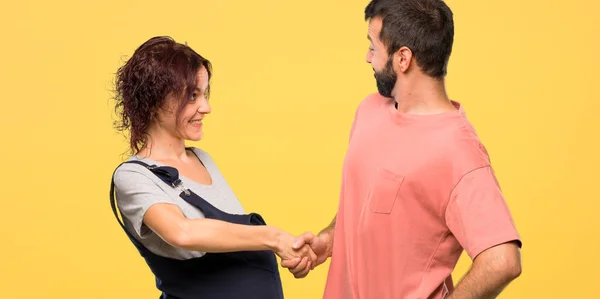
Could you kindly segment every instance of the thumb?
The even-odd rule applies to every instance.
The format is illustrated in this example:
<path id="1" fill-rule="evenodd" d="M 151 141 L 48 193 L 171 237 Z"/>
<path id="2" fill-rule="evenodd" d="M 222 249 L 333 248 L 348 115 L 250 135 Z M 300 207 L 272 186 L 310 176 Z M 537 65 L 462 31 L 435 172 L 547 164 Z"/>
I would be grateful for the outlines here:
<path id="1" fill-rule="evenodd" d="M 293 249 L 298 249 L 305 245 L 306 244 L 311 244 L 314 238 L 314 234 L 310 233 L 311 232 L 307 232 L 297 237 L 296 240 L 293 245 Z"/>

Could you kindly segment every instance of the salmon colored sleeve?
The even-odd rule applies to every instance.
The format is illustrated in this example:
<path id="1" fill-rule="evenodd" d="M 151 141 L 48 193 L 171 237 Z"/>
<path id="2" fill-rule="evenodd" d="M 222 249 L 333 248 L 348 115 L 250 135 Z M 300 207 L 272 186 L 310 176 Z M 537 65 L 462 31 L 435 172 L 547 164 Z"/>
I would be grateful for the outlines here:
<path id="1" fill-rule="evenodd" d="M 521 240 L 508 207 L 491 166 L 487 166 L 472 171 L 463 176 L 452 192 L 446 211 L 445 217 L 448 228 L 472 259 L 487 249 L 506 242 L 515 241 L 521 246 Z"/>

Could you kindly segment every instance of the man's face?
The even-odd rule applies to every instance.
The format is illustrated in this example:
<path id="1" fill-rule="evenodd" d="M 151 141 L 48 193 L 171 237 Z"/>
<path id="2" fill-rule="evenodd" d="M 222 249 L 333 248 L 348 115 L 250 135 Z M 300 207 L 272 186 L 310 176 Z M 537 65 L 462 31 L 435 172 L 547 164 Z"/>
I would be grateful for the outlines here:
<path id="1" fill-rule="evenodd" d="M 370 42 L 369 50 L 367 54 L 366 61 L 371 64 L 374 71 L 378 91 L 383 97 L 393 98 L 393 92 L 397 79 L 397 75 L 393 68 L 392 61 L 392 57 L 388 55 L 386 47 L 379 38 L 382 26 L 382 19 L 377 17 L 372 19 L 369 23 L 368 30 L 368 38 Z"/>

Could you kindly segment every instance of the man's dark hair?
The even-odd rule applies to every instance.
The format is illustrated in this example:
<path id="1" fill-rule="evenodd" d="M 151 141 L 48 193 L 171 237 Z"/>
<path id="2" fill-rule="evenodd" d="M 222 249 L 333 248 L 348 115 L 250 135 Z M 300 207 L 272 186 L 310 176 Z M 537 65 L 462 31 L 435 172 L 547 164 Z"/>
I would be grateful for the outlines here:
<path id="1" fill-rule="evenodd" d="M 418 65 L 424 73 L 432 77 L 441 78 L 446 75 L 448 62 L 452 49 L 454 34 L 453 14 L 450 8 L 441 0 L 372 0 L 365 9 L 365 20 L 370 20 L 378 17 L 382 19 L 382 28 L 379 38 L 387 48 L 391 56 L 403 46 L 408 47 L 412 52 Z"/>

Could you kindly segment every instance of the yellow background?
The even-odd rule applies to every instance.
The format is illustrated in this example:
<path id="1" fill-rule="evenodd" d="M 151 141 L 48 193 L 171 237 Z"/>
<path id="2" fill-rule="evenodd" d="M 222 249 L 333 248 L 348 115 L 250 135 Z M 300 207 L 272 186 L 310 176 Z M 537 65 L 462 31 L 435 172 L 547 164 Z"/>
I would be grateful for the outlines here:
<path id="1" fill-rule="evenodd" d="M 368 0 L 242 1 L 21 1 L 3 1 L 0 11 L 1 166 L 0 251 L 0 291 L 3 298 L 158 298 L 152 275 L 111 215 L 108 198 L 110 176 L 128 148 L 123 137 L 114 132 L 111 93 L 113 73 L 138 45 L 154 35 L 169 35 L 191 46 L 214 63 L 212 98 L 213 112 L 205 123 L 206 139 L 196 144 L 211 153 L 247 210 L 261 212 L 269 223 L 297 234 L 306 230 L 318 231 L 328 223 L 336 211 L 341 167 L 354 110 L 363 97 L 376 90 L 371 67 L 363 61 L 368 47 L 363 11 Z M 599 298 L 600 260 L 599 123 L 598 61 L 600 24 L 597 1 L 531 1 L 511 0 L 479 1 L 453 0 L 448 2 L 455 14 L 456 38 L 447 81 L 450 97 L 463 103 L 489 152 L 523 240 L 524 274 L 503 293 L 502 298 Z M 297 280 L 282 271 L 286 299 L 321 298 L 328 267 L 327 263 L 302 280 Z M 469 268 L 468 260 L 463 256 L 455 273 L 456 280 Z"/>

